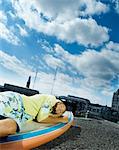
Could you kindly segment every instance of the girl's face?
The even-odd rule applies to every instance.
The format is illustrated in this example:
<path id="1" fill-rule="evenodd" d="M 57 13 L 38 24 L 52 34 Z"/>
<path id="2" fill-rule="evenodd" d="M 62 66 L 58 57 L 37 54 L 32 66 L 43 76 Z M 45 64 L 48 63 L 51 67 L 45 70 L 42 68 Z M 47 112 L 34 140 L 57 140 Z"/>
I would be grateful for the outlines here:
<path id="1" fill-rule="evenodd" d="M 62 115 L 66 110 L 66 105 L 65 107 L 64 103 L 60 102 L 58 102 L 56 108 L 55 109 L 55 113 L 59 115 L 61 114 Z"/>

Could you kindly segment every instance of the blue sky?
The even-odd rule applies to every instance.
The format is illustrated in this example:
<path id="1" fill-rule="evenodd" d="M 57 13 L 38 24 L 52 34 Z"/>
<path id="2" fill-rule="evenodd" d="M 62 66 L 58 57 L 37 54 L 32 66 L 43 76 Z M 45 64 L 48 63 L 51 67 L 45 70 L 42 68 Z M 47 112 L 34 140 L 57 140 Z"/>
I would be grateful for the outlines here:
<path id="1" fill-rule="evenodd" d="M 51 92 L 54 80 L 54 75 L 57 69 L 56 77 L 52 94 L 59 95 L 73 95 L 81 97 L 88 98 L 91 102 L 111 106 L 113 92 L 117 90 L 119 86 L 119 35 L 119 0 L 103 0 L 99 1 L 93 0 L 46 0 L 36 0 L 32 1 L 26 0 L 2 0 L 0 3 L 0 85 L 7 83 L 13 84 L 25 87 L 28 77 L 31 76 L 31 87 L 36 89 L 43 93 L 51 94 Z M 38 72 L 35 84 L 34 82 L 36 71 Z"/>

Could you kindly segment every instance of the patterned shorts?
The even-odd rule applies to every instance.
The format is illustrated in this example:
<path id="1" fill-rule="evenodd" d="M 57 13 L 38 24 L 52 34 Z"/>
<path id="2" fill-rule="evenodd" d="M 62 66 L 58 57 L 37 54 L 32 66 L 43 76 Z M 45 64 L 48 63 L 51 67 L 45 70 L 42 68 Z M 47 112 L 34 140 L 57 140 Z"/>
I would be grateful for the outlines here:
<path id="1" fill-rule="evenodd" d="M 24 110 L 25 110 L 23 105 L 22 98 L 19 93 L 8 91 L 6 92 L 0 92 L 0 115 L 6 118 L 11 118 L 16 121 L 17 124 L 19 128 L 19 130 L 21 129 L 21 125 L 27 121 L 30 120 L 32 120 L 32 117 L 30 115 L 26 114 Z"/>

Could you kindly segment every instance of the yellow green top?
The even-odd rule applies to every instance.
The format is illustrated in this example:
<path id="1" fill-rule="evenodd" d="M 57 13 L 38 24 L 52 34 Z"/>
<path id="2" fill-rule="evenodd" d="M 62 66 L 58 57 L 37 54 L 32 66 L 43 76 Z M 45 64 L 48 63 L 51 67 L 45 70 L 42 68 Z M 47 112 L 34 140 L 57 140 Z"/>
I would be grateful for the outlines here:
<path id="1" fill-rule="evenodd" d="M 52 108 L 56 103 L 57 102 L 55 96 L 43 94 L 35 94 L 37 95 L 29 96 L 21 95 L 22 97 L 25 110 L 25 112 L 33 117 L 34 120 L 37 115 L 37 121 L 39 122 L 45 119 L 49 116 L 50 113 Z"/>

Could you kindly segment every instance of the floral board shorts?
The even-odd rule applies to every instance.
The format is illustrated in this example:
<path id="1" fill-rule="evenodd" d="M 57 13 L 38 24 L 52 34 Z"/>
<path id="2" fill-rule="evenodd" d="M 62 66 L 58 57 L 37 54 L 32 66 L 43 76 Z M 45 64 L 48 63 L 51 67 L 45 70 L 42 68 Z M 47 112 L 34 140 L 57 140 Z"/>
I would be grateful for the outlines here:
<path id="1" fill-rule="evenodd" d="M 19 93 L 8 91 L 4 92 L 0 92 L 0 118 L 10 118 L 16 121 L 18 127 L 17 131 L 19 131 L 21 128 L 22 124 L 28 121 L 28 120 L 32 120 L 32 116 L 29 116 L 31 115 L 25 113 L 25 110 L 23 104 L 22 98 Z"/>

